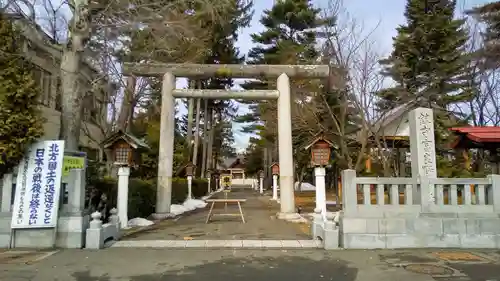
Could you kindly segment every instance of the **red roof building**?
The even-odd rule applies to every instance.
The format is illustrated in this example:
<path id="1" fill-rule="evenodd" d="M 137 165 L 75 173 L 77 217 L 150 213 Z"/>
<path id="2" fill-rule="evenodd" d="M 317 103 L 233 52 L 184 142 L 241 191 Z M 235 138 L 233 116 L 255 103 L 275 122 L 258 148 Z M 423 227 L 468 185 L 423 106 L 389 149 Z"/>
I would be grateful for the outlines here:
<path id="1" fill-rule="evenodd" d="M 500 147 L 500 127 L 487 126 L 485 127 L 457 127 L 449 129 L 454 132 L 458 137 L 456 141 L 452 145 L 453 148 L 481 148 L 491 150 L 491 149 L 495 150 Z"/>
<path id="2" fill-rule="evenodd" d="M 451 128 L 450 130 L 456 134 L 457 138 L 452 145 L 452 148 L 457 149 L 455 148 L 469 149 L 476 148 L 481 149 L 488 150 L 490 155 L 490 161 L 492 168 L 492 172 L 496 174 L 500 174 L 500 127 L 488 126 L 483 127 L 461 127 Z"/>

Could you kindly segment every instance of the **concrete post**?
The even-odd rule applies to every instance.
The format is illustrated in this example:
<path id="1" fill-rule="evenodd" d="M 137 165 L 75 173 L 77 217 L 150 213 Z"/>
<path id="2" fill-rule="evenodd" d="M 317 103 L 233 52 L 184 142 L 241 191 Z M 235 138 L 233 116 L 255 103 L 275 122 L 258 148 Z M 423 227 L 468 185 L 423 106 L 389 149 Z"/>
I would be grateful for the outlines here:
<path id="1" fill-rule="evenodd" d="M 86 232 L 86 239 L 85 248 L 88 249 L 102 249 L 104 246 L 103 234 L 103 230 L 101 218 L 102 217 L 100 213 L 96 211 L 90 215 L 92 219 L 89 224 L 89 227 Z"/>
<path id="2" fill-rule="evenodd" d="M 319 238 L 324 239 L 324 225 L 325 221 L 322 216 L 321 214 L 321 210 L 316 208 L 314 210 L 312 226 L 311 225 L 311 230 L 312 238 L 316 240 L 317 239 Z"/>
<path id="3" fill-rule="evenodd" d="M 278 106 L 278 128 L 279 150 L 279 155 L 280 175 L 279 179 L 281 208 L 281 213 L 278 217 L 286 219 L 288 217 L 293 218 L 297 217 L 294 199 L 294 179 L 293 168 L 294 164 L 293 157 L 292 134 L 291 113 L 291 105 L 290 82 L 289 77 L 284 73 L 277 78 L 277 90 L 279 91 Z"/>
<path id="4" fill-rule="evenodd" d="M 67 187 L 68 189 L 68 204 L 64 208 L 66 212 L 73 213 L 77 213 L 81 215 L 84 209 L 85 199 L 85 186 L 86 188 L 85 169 L 71 169 L 69 175 Z"/>
<path id="5" fill-rule="evenodd" d="M 262 194 L 263 194 L 263 181 L 264 181 L 263 177 L 260 177 L 259 180 L 259 193 Z"/>
<path id="6" fill-rule="evenodd" d="M 500 175 L 488 175 L 489 180 L 490 178 L 491 184 L 491 189 L 489 193 L 488 191 L 488 200 L 493 206 L 494 210 L 496 213 L 500 213 Z"/>
<path id="7" fill-rule="evenodd" d="M 324 238 L 324 239 L 323 243 L 325 250 L 329 250 L 338 249 L 339 247 L 339 230 L 337 227 L 335 222 L 331 221 L 325 221 Z"/>
<path id="8" fill-rule="evenodd" d="M 316 209 L 320 209 L 322 216 L 326 216 L 326 198 L 325 177 L 326 173 L 325 168 L 321 167 L 315 167 L 314 172 L 315 176 L 315 180 L 316 186 L 315 185 L 316 205 Z"/>
<path id="9" fill-rule="evenodd" d="M 2 189 L 0 207 L 0 211 L 3 212 L 11 212 L 11 201 L 13 189 L 13 175 L 11 174 L 5 174 L 3 178 Z"/>
<path id="10" fill-rule="evenodd" d="M 171 204 L 172 182 L 173 157 L 174 143 L 175 113 L 175 106 L 173 94 L 176 80 L 172 73 L 166 73 L 163 78 L 162 93 L 162 99 L 160 123 L 160 133 L 157 188 L 156 211 L 154 218 L 161 219 L 169 216 Z"/>
<path id="11" fill-rule="evenodd" d="M 277 192 L 278 186 L 278 175 L 273 175 L 273 193 L 272 200 L 278 200 L 278 190 Z"/>
<path id="12" fill-rule="evenodd" d="M 207 177 L 208 185 L 208 189 L 207 193 L 208 191 L 207 195 L 211 193 L 212 192 L 211 187 L 211 177 L 209 176 Z"/>
<path id="13" fill-rule="evenodd" d="M 356 170 L 343 170 L 341 173 L 341 177 L 343 193 L 342 200 L 344 215 L 348 216 L 349 215 L 356 212 L 357 208 L 357 195 L 356 174 Z"/>
<path id="14" fill-rule="evenodd" d="M 117 200 L 118 210 L 118 215 L 120 222 L 121 228 L 126 228 L 128 224 L 128 187 L 129 183 L 130 167 L 119 167 L 118 172 L 118 196 Z"/>
<path id="15" fill-rule="evenodd" d="M 121 238 L 121 233 L 120 228 L 121 230 L 120 220 L 118 216 L 118 211 L 116 208 L 112 208 L 110 211 L 109 223 L 113 224 L 116 230 L 116 235 L 115 239 L 117 239 Z"/>
<path id="16" fill-rule="evenodd" d="M 188 191 L 187 200 L 191 200 L 192 198 L 192 176 L 187 176 L 187 181 Z"/>
<path id="17" fill-rule="evenodd" d="M 435 148 L 434 128 L 433 113 L 432 109 L 426 108 L 416 108 L 409 113 L 410 140 L 411 162 L 412 178 L 416 179 L 420 177 L 428 178 L 429 179 L 437 177 L 436 155 Z M 427 202 L 435 202 L 434 188 L 428 188 L 427 191 L 428 200 L 423 200 Z M 416 193 L 413 197 L 415 199 L 419 198 Z M 425 203 L 421 201 L 416 203 Z M 413 192 L 417 192 L 415 188 Z"/>

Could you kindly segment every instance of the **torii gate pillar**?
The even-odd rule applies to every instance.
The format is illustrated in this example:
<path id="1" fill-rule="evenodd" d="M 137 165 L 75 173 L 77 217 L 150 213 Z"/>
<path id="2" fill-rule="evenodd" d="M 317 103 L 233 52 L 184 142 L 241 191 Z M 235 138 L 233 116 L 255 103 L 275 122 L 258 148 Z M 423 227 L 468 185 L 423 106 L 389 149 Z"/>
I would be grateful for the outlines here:
<path id="1" fill-rule="evenodd" d="M 277 88 L 279 93 L 277 109 L 278 113 L 278 137 L 280 176 L 279 178 L 281 211 L 278 215 L 279 218 L 286 219 L 295 219 L 299 217 L 295 210 L 294 191 L 294 180 L 293 167 L 294 163 L 293 158 L 292 133 L 291 114 L 291 104 L 290 81 L 289 77 L 285 74 L 281 74 L 278 78 L 277 83 Z"/>
<path id="2" fill-rule="evenodd" d="M 163 75 L 159 154 L 158 165 L 157 199 L 154 217 L 158 219 L 169 217 L 171 205 L 173 159 L 174 146 L 175 110 L 174 98 L 192 97 L 212 99 L 239 99 L 262 100 L 278 100 L 278 128 L 280 179 L 280 196 L 281 208 L 278 218 L 288 220 L 302 219 L 295 209 L 294 192 L 293 153 L 292 134 L 290 77 L 294 77 L 314 79 L 331 77 L 331 68 L 327 65 L 200 65 L 178 64 L 160 64 L 124 64 L 124 73 L 143 76 L 156 76 Z M 175 89 L 176 77 L 189 77 L 204 78 L 217 76 L 222 73 L 233 78 L 259 78 L 264 76 L 277 78 L 277 90 L 230 91 L 220 90 L 201 90 L 189 89 L 185 90 Z"/>

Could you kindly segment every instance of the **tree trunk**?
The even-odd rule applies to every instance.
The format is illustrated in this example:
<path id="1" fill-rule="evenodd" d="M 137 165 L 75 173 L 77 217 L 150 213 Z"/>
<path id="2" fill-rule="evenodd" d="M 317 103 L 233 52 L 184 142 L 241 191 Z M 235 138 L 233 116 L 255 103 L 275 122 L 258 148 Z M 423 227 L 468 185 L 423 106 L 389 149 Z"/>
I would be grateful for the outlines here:
<path id="1" fill-rule="evenodd" d="M 210 123 L 210 129 L 207 147 L 207 168 L 209 169 L 213 169 L 213 145 L 215 134 L 215 110 L 211 108 L 210 113 L 210 119 L 209 117 Z"/>
<path id="2" fill-rule="evenodd" d="M 78 75 L 80 59 L 80 52 L 65 49 L 62 56 L 61 65 L 62 108 L 61 121 L 61 136 L 65 143 L 65 150 L 78 151 L 79 139 L 80 134 L 82 117 L 81 106 L 81 102 L 82 96 L 78 79 Z"/>
<path id="3" fill-rule="evenodd" d="M 197 173 L 196 172 L 198 164 L 198 152 L 200 133 L 199 135 L 200 129 L 199 131 L 200 127 L 199 125 L 200 121 L 201 99 L 199 97 L 196 101 L 196 110 L 195 125 L 194 144 L 193 157 L 192 155 L 193 162 L 195 165 L 195 169 L 194 174 L 196 178 Z"/>
<path id="4" fill-rule="evenodd" d="M 267 174 L 268 160 L 268 148 L 267 143 L 264 147 L 263 152 L 263 163 L 262 161 L 263 168 L 262 166 L 264 173 L 264 177 L 267 178 Z"/>
<path id="5" fill-rule="evenodd" d="M 209 129 L 209 121 L 208 102 L 209 102 L 206 98 L 204 101 L 204 115 L 203 136 L 203 145 L 202 160 L 202 164 L 201 177 L 204 178 L 205 176 L 206 170 L 207 156 L 208 138 L 207 134 Z"/>
<path id="6" fill-rule="evenodd" d="M 124 92 L 124 96 L 119 115 L 117 125 L 117 129 L 124 131 L 128 131 L 130 124 L 129 124 L 132 118 L 133 108 L 133 102 L 136 84 L 136 79 L 132 76 L 127 77 L 126 88 Z"/>
<path id="7" fill-rule="evenodd" d="M 74 15 L 69 25 L 71 32 L 67 46 L 64 48 L 60 65 L 61 75 L 62 108 L 61 117 L 61 137 L 65 142 L 65 150 L 73 151 L 77 151 L 79 147 L 79 143 L 82 121 L 82 102 L 83 96 L 79 81 L 80 66 L 82 53 L 89 34 L 89 24 L 86 12 L 87 1 L 78 1 L 75 5 Z"/>
<path id="8" fill-rule="evenodd" d="M 187 132 L 187 161 L 192 160 L 190 159 L 191 153 L 193 132 L 192 127 L 193 129 L 193 116 L 194 104 L 194 100 L 195 99 L 191 98 L 188 101 L 188 105 Z"/>

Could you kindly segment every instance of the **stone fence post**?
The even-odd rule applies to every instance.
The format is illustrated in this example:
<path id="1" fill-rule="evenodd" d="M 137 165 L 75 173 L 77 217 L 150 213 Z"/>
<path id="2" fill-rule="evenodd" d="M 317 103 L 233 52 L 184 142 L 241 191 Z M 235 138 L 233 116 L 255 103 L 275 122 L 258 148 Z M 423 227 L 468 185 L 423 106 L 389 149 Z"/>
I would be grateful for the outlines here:
<path id="1" fill-rule="evenodd" d="M 323 246 L 325 250 L 338 249 L 339 247 L 339 228 L 334 220 L 329 220 L 324 216 L 323 216 L 320 208 L 316 208 L 311 229 L 312 238 L 315 240 L 319 238 L 323 241 Z"/>
<path id="2" fill-rule="evenodd" d="M 493 206 L 494 210 L 496 213 L 500 213 L 500 175 L 493 174 L 495 175 L 488 175 L 488 179 L 490 180 L 491 184 L 491 189 L 489 193 L 488 194 L 488 200 Z"/>
<path id="3" fill-rule="evenodd" d="M 331 220 L 327 220 L 326 222 L 325 220 L 324 238 L 323 243 L 324 249 L 327 250 L 338 249 L 339 247 L 339 229 L 337 226 L 335 221 Z"/>
<path id="4" fill-rule="evenodd" d="M 317 208 L 315 210 L 314 208 L 313 220 L 311 228 L 311 232 L 312 236 L 313 239 L 317 239 L 319 237 L 324 240 L 323 236 L 324 232 L 323 233 L 325 221 L 324 218 L 321 213 L 321 209 Z"/>
<path id="5" fill-rule="evenodd" d="M 119 214 L 118 216 L 118 211 L 116 208 L 112 208 L 110 211 L 110 214 L 109 223 L 115 226 L 119 235 L 121 227 L 120 221 Z"/>
<path id="6" fill-rule="evenodd" d="M 351 214 L 356 212 L 357 208 L 357 195 L 356 174 L 356 170 L 347 170 L 341 171 L 341 177 L 343 193 L 342 201 L 343 205 L 343 209 L 344 215 L 348 216 Z"/>
<path id="7" fill-rule="evenodd" d="M 88 249 L 101 249 L 104 247 L 103 230 L 103 226 L 101 218 L 102 216 L 100 212 L 97 211 L 91 214 L 91 216 L 92 220 L 89 227 L 86 232 L 86 239 L 85 248 Z"/>

